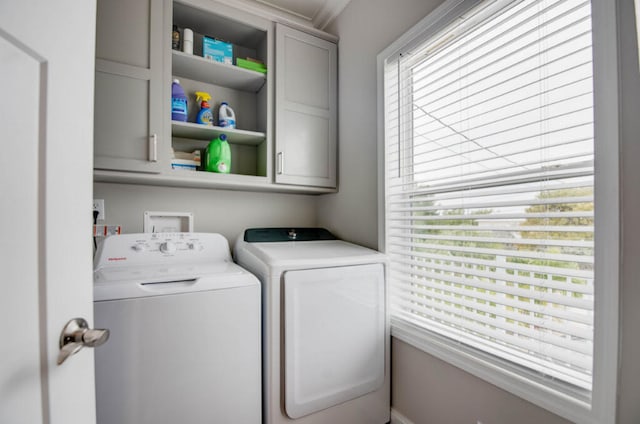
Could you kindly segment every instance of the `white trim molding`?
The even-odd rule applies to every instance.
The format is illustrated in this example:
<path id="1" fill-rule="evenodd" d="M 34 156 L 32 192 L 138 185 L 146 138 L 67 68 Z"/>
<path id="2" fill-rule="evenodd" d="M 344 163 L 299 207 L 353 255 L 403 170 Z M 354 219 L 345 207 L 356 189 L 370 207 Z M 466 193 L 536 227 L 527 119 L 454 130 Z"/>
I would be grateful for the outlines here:
<path id="1" fill-rule="evenodd" d="M 620 0 L 598 0 L 591 2 L 593 45 L 594 88 L 595 188 L 596 227 L 595 232 L 596 247 L 595 260 L 595 302 L 593 388 L 590 397 L 580 396 L 567 388 L 537 378 L 477 350 L 424 330 L 399 317 L 392 317 L 392 335 L 426 352 L 553 413 L 580 424 L 607 424 L 616 422 L 616 404 L 618 371 L 619 327 L 620 243 L 621 235 L 620 163 L 619 129 L 620 121 L 619 52 L 617 4 Z M 387 252 L 385 229 L 385 208 L 384 145 L 385 129 L 384 98 L 384 65 L 442 29 L 444 23 L 482 0 L 448 0 L 378 55 L 378 98 L 379 206 L 379 250 Z M 392 423 L 413 424 L 396 411 L 392 410 Z"/>
<path id="2" fill-rule="evenodd" d="M 396 410 L 392 408 L 391 411 L 391 419 L 390 424 L 416 424 Z"/>

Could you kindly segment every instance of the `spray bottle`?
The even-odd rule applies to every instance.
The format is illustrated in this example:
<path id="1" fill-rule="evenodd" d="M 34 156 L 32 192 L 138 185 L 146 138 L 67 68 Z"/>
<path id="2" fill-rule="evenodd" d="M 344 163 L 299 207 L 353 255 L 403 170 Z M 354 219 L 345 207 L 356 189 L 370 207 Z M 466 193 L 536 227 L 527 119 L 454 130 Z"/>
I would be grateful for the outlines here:
<path id="1" fill-rule="evenodd" d="M 196 102 L 199 103 L 201 108 L 198 114 L 197 113 L 196 123 L 200 124 L 209 125 L 213 125 L 213 115 L 210 108 L 209 100 L 211 100 L 211 96 L 205 92 L 195 91 L 196 98 Z"/>
<path id="2" fill-rule="evenodd" d="M 217 138 L 211 141 L 205 151 L 204 170 L 210 172 L 225 173 L 229 173 L 231 168 L 231 155 L 229 143 L 228 143 L 226 134 L 220 134 Z"/>

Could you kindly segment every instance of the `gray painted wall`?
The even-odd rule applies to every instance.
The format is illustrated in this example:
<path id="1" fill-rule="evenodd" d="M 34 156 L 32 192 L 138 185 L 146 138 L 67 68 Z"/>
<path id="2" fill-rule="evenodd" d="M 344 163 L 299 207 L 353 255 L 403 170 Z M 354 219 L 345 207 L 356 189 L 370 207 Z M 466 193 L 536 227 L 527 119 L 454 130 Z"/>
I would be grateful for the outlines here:
<path id="1" fill-rule="evenodd" d="M 225 236 L 232 246 L 243 229 L 249 227 L 276 226 L 316 226 L 316 205 L 317 197 L 313 196 L 286 194 L 245 192 L 222 190 L 194 189 L 103 183 L 94 183 L 94 198 L 105 199 L 105 214 L 109 224 L 122 226 L 125 233 L 143 232 L 143 215 L 145 211 L 193 212 L 194 216 L 194 232 L 218 232 Z"/>
<path id="2" fill-rule="evenodd" d="M 377 247 L 376 67 L 376 55 L 443 1 L 441 0 L 352 0 L 327 30 L 339 36 L 339 193 L 322 196 L 318 199 L 318 223 L 331 229 L 343 238 L 372 247 Z M 640 121 L 637 116 L 640 110 L 640 81 L 637 59 L 633 4 L 632 0 L 618 0 L 620 24 L 621 72 L 621 103 L 623 110 L 621 125 L 623 229 L 622 251 L 621 324 L 621 364 L 619 381 L 618 424 L 640 424 L 640 333 L 636 330 L 640 319 L 640 284 L 637 277 L 640 273 L 640 227 L 637 223 L 640 213 L 640 169 L 637 165 L 640 155 Z M 477 419 L 487 424 L 537 423 L 554 424 L 566 421 L 400 341 L 392 340 L 392 406 L 417 424 L 475 423 Z M 451 400 L 463 393 L 463 403 Z"/>
<path id="3" fill-rule="evenodd" d="M 475 424 L 479 421 L 485 424 L 565 424 L 569 422 L 516 396 L 485 382 L 441 360 L 426 354 L 406 343 L 393 338 L 392 349 L 392 407 L 417 424 Z"/>
<path id="4" fill-rule="evenodd" d="M 331 228 L 339 237 L 373 248 L 377 248 L 377 164 L 376 55 L 440 4 L 442 0 L 353 0 L 326 30 L 340 37 L 338 53 L 339 57 L 338 82 L 339 92 L 338 101 L 339 117 L 338 121 L 339 159 L 338 175 L 339 183 L 339 193 L 321 196 L 318 203 L 318 213 L 319 225 Z"/>

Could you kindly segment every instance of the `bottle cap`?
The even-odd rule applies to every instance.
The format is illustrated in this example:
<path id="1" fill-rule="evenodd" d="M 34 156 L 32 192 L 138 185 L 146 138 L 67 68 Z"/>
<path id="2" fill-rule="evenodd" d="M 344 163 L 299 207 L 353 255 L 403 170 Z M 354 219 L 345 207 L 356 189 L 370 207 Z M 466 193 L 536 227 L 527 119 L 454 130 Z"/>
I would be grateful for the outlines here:
<path id="1" fill-rule="evenodd" d="M 227 105 L 228 107 L 228 103 L 226 102 L 221 102 L 221 107 L 223 105 Z"/>
<path id="2" fill-rule="evenodd" d="M 219 138 L 222 141 L 226 141 L 227 139 L 227 138 L 226 134 L 221 134 L 220 133 Z"/>

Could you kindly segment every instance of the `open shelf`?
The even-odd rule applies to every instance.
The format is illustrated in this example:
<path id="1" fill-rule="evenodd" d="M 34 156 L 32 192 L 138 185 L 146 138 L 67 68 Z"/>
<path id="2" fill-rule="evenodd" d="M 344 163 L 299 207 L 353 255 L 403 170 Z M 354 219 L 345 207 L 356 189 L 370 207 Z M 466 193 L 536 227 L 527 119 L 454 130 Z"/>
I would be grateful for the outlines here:
<path id="1" fill-rule="evenodd" d="M 266 82 L 266 75 L 262 73 L 231 65 L 222 63 L 174 50 L 172 52 L 173 74 L 195 80 L 243 91 L 252 92 L 258 92 Z"/>
<path id="2" fill-rule="evenodd" d="M 265 133 L 219 127 L 186 122 L 172 121 L 172 136 L 175 137 L 202 140 L 211 140 L 218 137 L 221 134 L 226 134 L 228 138 L 228 143 L 256 146 L 262 143 L 266 137 Z"/>

